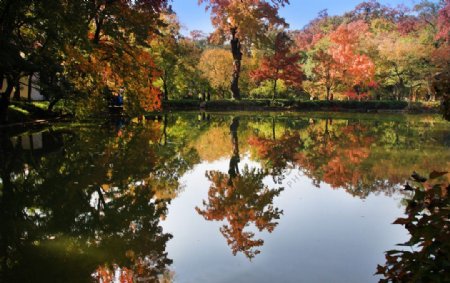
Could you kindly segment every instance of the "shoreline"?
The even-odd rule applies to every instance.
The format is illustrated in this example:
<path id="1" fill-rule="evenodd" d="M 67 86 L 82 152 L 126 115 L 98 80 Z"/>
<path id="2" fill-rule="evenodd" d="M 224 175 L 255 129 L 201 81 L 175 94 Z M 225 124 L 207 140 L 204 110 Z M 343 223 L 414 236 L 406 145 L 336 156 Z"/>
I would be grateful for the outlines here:
<path id="1" fill-rule="evenodd" d="M 393 114 L 440 114 L 439 109 L 434 102 L 434 107 L 427 107 L 421 102 L 410 103 L 402 101 L 299 101 L 277 100 L 273 102 L 269 100 L 243 100 L 239 101 L 229 100 L 219 100 L 204 102 L 192 100 L 171 100 L 163 102 L 163 110 L 144 113 L 143 116 L 149 116 L 175 112 L 207 112 L 214 113 L 238 111 L 241 112 L 252 112 L 269 113 L 273 112 L 298 113 L 309 113 L 318 112 L 327 113 L 372 114 L 376 115 Z M 46 124 L 53 122 L 67 122 L 74 121 L 77 119 L 69 115 L 60 115 L 54 112 L 38 111 L 26 118 L 13 115 L 8 123 L 0 124 L 0 129 L 4 129 L 16 127 L 23 128 L 29 128 Z M 121 112 L 94 118 L 95 119 L 109 119 L 122 116 Z M 123 116 L 130 118 L 125 113 Z"/>

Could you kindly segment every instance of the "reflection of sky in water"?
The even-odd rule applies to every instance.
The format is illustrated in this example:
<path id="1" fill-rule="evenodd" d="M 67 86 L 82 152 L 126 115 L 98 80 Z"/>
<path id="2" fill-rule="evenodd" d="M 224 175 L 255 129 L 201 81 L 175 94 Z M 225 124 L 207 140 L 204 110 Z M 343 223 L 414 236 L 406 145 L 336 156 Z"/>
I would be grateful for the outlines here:
<path id="1" fill-rule="evenodd" d="M 173 234 L 174 238 L 169 241 L 167 251 L 174 262 L 171 268 L 175 273 L 176 282 L 365 282 L 378 281 L 373 275 L 377 264 L 384 261 L 384 251 L 407 239 L 406 231 L 400 225 L 392 225 L 393 220 L 404 212 L 400 204 L 400 196 L 390 197 L 372 194 L 364 200 L 354 197 L 342 190 L 334 190 L 323 183 L 320 189 L 313 186 L 311 180 L 303 176 L 292 182 L 294 171 L 284 181 L 285 190 L 274 201 L 274 206 L 284 210 L 278 225 L 272 233 L 264 232 L 256 232 L 256 237 L 264 239 L 264 245 L 260 247 L 261 253 L 250 262 L 241 252 L 234 257 L 219 229 L 223 222 L 207 221 L 194 210 L 196 206 L 202 207 L 202 200 L 206 199 L 210 183 L 205 176 L 206 170 L 218 170 L 224 172 L 228 170 L 229 160 L 222 160 L 211 163 L 202 163 L 186 174 L 182 180 L 187 188 L 170 204 L 168 218 L 161 223 L 165 231 Z M 258 164 L 244 157 L 240 163 L 241 169 L 246 164 L 254 168 Z M 263 180 L 271 188 L 275 187 L 271 178 L 267 177 Z M 291 187 L 287 186 L 288 181 L 292 181 Z"/>
<path id="2" fill-rule="evenodd" d="M 61 131 L 48 130 L 0 137 L 0 212 L 2 216 L 2 237 L 11 248 L 7 260 L 17 263 L 5 272 L 4 280 L 0 271 L 0 282 L 79 282 L 95 273 L 109 272 L 117 277 L 118 270 L 134 276 L 143 267 L 150 265 L 140 277 L 175 275 L 175 282 L 374 282 L 377 265 L 385 262 L 384 252 L 409 238 L 402 226 L 389 224 L 403 214 L 406 195 L 401 188 L 413 170 L 426 175 L 432 170 L 449 171 L 448 125 L 435 117 L 396 115 L 383 120 L 379 116 L 361 115 L 361 119 L 325 119 L 295 116 L 278 116 L 241 115 L 238 128 L 231 132 L 234 115 L 217 114 L 203 115 L 193 114 L 168 114 L 157 121 L 124 125 L 119 133 L 114 127 L 83 127 Z M 243 170 L 247 165 L 252 168 L 264 166 L 277 180 L 283 179 L 282 185 L 275 185 L 272 176 Z M 167 217 L 164 217 L 164 200 L 172 198 Z M 254 238 L 248 237 L 239 229 L 250 222 L 243 232 L 255 232 Z M 204 220 L 236 217 L 233 222 Z M 220 229 L 223 224 L 232 227 L 223 236 Z M 238 158 L 241 176 L 233 175 Z M 254 256 L 253 249 L 262 251 L 249 261 L 245 254 Z M 270 190 L 264 192 L 260 179 Z M 278 221 L 279 210 L 284 212 Z M 279 193 L 278 186 L 286 188 Z"/>

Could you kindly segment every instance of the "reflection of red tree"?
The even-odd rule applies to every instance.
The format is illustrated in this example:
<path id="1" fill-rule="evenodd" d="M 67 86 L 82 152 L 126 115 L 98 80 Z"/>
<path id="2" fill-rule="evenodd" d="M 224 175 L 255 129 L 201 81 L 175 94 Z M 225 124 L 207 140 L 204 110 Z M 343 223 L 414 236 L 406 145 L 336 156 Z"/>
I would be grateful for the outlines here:
<path id="1" fill-rule="evenodd" d="M 208 193 L 208 201 L 203 201 L 204 208 L 206 209 L 202 210 L 196 207 L 197 212 L 203 216 L 206 220 L 214 220 L 219 221 L 226 220 L 228 224 L 222 226 L 220 230 L 223 235 L 227 240 L 228 245 L 230 245 L 234 255 L 238 252 L 242 252 L 250 259 L 260 252 L 257 247 L 262 246 L 264 242 L 262 239 L 254 239 L 255 233 L 243 230 L 253 223 L 259 231 L 267 230 L 268 232 L 272 232 L 278 223 L 273 220 L 278 219 L 282 213 L 278 208 L 274 208 L 272 204 L 274 196 L 278 196 L 282 189 L 270 189 L 262 183 L 262 179 L 266 176 L 261 170 L 251 169 L 245 167 L 241 174 L 233 178 L 226 174 L 216 171 L 207 172 L 206 176 L 212 183 Z"/>
<path id="2" fill-rule="evenodd" d="M 342 143 L 337 147 L 331 159 L 324 167 L 324 173 L 323 180 L 334 187 L 356 186 L 363 175 L 359 166 L 363 161 L 369 157 L 370 149 L 368 148 L 374 139 L 368 136 L 361 136 L 367 130 L 359 125 L 351 125 L 346 127 L 342 131 L 342 135 L 345 137 Z"/>
<path id="3" fill-rule="evenodd" d="M 296 132 L 290 132 L 288 131 L 278 139 L 272 139 L 264 137 L 260 137 L 255 135 L 251 136 L 248 140 L 249 145 L 256 149 L 256 153 L 259 159 L 267 161 L 266 162 L 265 166 L 271 169 L 273 175 L 280 175 L 282 171 L 286 167 L 288 163 L 294 160 L 295 149 L 299 147 L 301 143 L 300 135 Z"/>
<path id="4" fill-rule="evenodd" d="M 325 182 L 331 185 L 333 188 L 344 187 L 348 189 L 358 187 L 361 183 L 364 176 L 365 177 L 363 163 L 370 155 L 370 146 L 373 142 L 374 138 L 368 135 L 366 128 L 359 124 L 344 126 L 339 132 L 335 131 L 331 132 L 328 129 L 328 122 L 323 130 L 314 127 L 310 131 L 310 137 L 313 142 L 312 149 L 297 153 L 296 158 L 297 163 L 301 166 L 306 174 L 311 177 Z"/>
<path id="5" fill-rule="evenodd" d="M 297 152 L 294 157 L 297 164 L 301 166 L 304 173 L 309 177 L 315 180 L 315 183 L 320 183 L 320 175 L 323 170 L 322 165 L 327 162 L 330 156 L 332 156 L 336 149 L 336 138 L 334 135 L 334 133 L 329 130 L 329 126 L 332 122 L 326 119 L 324 129 L 319 128 L 321 127 L 315 126 L 311 127 L 308 132 L 309 133 L 309 137 L 313 142 L 312 149 L 308 149 L 304 151 Z"/>
<path id="6" fill-rule="evenodd" d="M 107 283 L 117 282 L 116 278 L 118 278 L 120 283 L 147 282 L 170 282 L 170 277 L 173 275 L 172 272 L 166 271 L 162 274 L 155 270 L 155 263 L 148 258 L 142 259 L 144 258 L 138 258 L 133 260 L 135 264 L 130 268 L 124 267 L 114 264 L 111 266 L 107 265 L 99 266 L 93 276 L 96 282 Z"/>
<path id="7" fill-rule="evenodd" d="M 361 163 L 368 158 L 370 151 L 369 146 L 374 141 L 372 137 L 361 135 L 367 130 L 359 125 L 351 125 L 344 128 L 342 131 L 344 138 L 342 143 L 336 149 L 332 158 L 324 167 L 324 173 L 323 180 L 331 185 L 331 186 L 336 187 L 357 186 L 363 175 L 364 175 L 360 167 Z"/>

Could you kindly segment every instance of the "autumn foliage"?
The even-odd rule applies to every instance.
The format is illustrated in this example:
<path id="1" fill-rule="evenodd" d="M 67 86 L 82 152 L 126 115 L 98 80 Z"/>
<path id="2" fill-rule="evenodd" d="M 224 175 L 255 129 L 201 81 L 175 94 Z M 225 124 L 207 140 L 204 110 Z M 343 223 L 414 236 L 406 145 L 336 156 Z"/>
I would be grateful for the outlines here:
<path id="1" fill-rule="evenodd" d="M 261 239 L 255 239 L 255 232 L 252 231 L 251 224 L 260 231 L 265 231 L 272 232 L 277 225 L 276 220 L 280 218 L 282 211 L 277 208 L 273 207 L 273 198 L 279 195 L 282 189 L 270 189 L 264 185 L 262 180 L 265 175 L 263 171 L 245 167 L 240 175 L 235 177 L 216 171 L 211 171 L 206 173 L 206 177 L 211 181 L 211 186 L 208 192 L 208 200 L 203 202 L 204 209 L 196 208 L 197 212 L 207 220 L 222 221 L 227 221 L 220 229 L 221 233 L 226 239 L 228 244 L 231 248 L 234 255 L 241 252 L 250 259 L 260 253 L 259 247 L 265 242 Z"/>
<path id="2" fill-rule="evenodd" d="M 289 3 L 288 0 L 273 0 L 269 2 L 261 0 L 230 0 L 226 1 L 218 0 L 199 0 L 199 4 L 206 4 L 206 10 L 211 9 L 211 16 L 212 24 L 216 29 L 211 37 L 217 42 L 223 42 L 225 38 L 230 39 L 231 51 L 233 58 L 233 73 L 231 77 L 231 89 L 234 99 L 241 99 L 239 84 L 241 70 L 242 52 L 242 42 L 248 41 L 253 42 L 258 41 L 266 37 L 266 31 L 270 28 L 277 26 L 287 26 L 284 20 L 278 14 L 278 9 Z"/>
<path id="3" fill-rule="evenodd" d="M 300 55 L 292 52 L 291 50 L 291 41 L 289 37 L 286 33 L 281 32 L 276 35 L 274 46 L 274 50 L 273 55 L 266 56 L 262 59 L 259 67 L 250 74 L 252 79 L 257 82 L 268 80 L 273 83 L 273 98 L 275 100 L 277 83 L 280 79 L 288 85 L 301 86 L 302 78 L 303 74 L 299 65 Z"/>

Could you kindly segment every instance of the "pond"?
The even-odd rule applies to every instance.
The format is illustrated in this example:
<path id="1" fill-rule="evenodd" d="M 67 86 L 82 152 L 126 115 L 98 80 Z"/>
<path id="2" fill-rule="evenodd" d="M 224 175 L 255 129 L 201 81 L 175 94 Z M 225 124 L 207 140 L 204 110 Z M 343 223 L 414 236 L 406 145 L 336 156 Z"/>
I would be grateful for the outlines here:
<path id="1" fill-rule="evenodd" d="M 413 193 L 402 188 L 413 171 L 426 175 L 433 171 L 448 171 L 450 167 L 450 124 L 437 116 L 428 116 L 311 113 L 301 114 L 275 113 L 169 113 L 141 120 L 120 120 L 76 125 L 58 124 L 25 132 L 3 131 L 0 136 L 1 252 L 0 282 L 377 282 L 381 277 L 375 275 L 378 265 L 386 264 L 385 252 L 408 240 L 408 231 L 401 225 L 391 224 L 399 217 L 404 216 L 406 203 Z"/>

